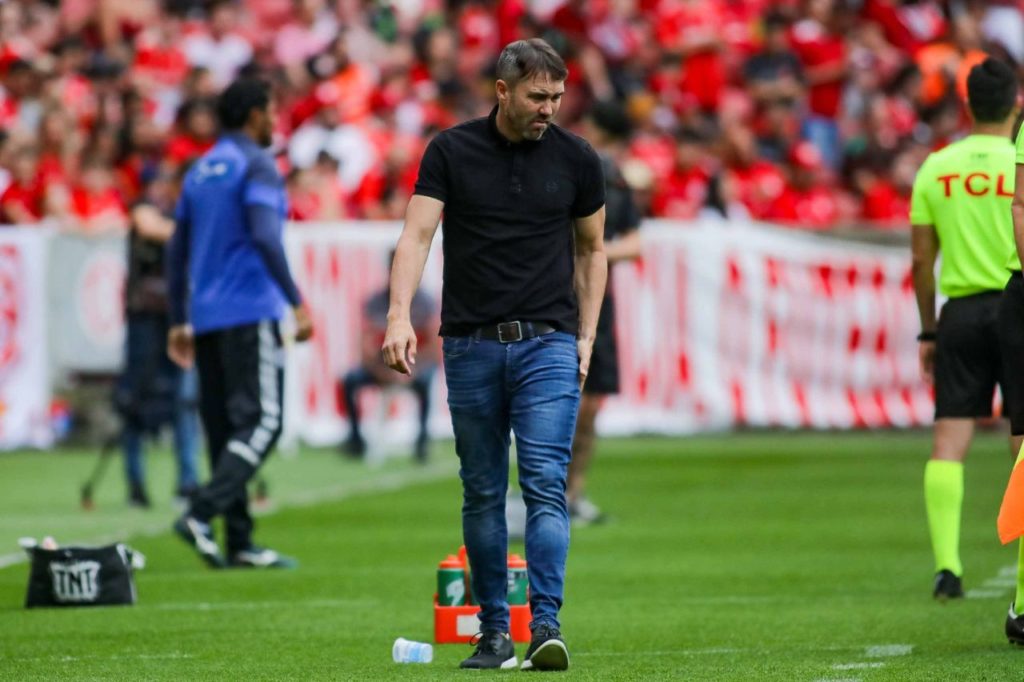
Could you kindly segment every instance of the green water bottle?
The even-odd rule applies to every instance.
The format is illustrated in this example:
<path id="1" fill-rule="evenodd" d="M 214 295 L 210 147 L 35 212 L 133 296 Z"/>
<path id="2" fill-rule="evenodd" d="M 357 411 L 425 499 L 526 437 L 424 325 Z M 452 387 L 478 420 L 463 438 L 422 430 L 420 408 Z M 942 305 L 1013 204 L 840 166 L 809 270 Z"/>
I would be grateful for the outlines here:
<path id="1" fill-rule="evenodd" d="M 524 605 L 528 603 L 529 599 L 529 595 L 527 567 L 527 563 L 518 554 L 510 554 L 508 557 L 508 596 L 507 600 L 509 605 Z"/>
<path id="2" fill-rule="evenodd" d="M 438 606 L 461 606 L 466 603 L 465 574 L 463 566 L 459 559 L 453 555 L 448 555 L 439 565 L 437 574 L 438 586 Z"/>

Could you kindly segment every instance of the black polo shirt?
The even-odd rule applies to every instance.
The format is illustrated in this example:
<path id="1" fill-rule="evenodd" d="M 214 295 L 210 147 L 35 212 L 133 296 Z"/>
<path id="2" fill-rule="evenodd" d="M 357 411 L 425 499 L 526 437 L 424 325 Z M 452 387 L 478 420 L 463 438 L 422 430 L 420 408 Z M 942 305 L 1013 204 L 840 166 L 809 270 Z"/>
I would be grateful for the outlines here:
<path id="1" fill-rule="evenodd" d="M 481 326 L 512 320 L 546 322 L 560 330 L 576 334 L 578 326 L 578 307 L 574 289 L 573 219 L 593 215 L 605 202 L 601 159 L 585 140 L 552 124 L 539 141 L 509 142 L 496 128 L 497 106 L 488 117 L 472 120 L 441 132 L 430 143 L 421 162 L 415 193 L 440 200 L 445 204 L 442 227 L 444 260 L 441 323 L 441 335 L 468 335 Z"/>

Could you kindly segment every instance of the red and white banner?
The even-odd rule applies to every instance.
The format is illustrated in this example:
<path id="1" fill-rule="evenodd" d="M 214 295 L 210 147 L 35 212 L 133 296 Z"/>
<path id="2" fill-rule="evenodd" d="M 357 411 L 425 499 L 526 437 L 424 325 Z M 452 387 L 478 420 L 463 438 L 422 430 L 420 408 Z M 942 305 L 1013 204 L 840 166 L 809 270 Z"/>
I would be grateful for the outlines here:
<path id="1" fill-rule="evenodd" d="M 932 405 L 929 390 L 919 379 L 915 337 L 918 325 L 906 248 L 876 246 L 751 224 L 650 222 L 643 227 L 644 255 L 639 261 L 617 265 L 613 274 L 623 393 L 608 400 L 597 425 L 603 433 L 694 433 L 742 426 L 836 428 L 922 425 L 931 421 Z M 338 378 L 358 362 L 362 300 L 386 284 L 387 255 L 396 242 L 400 226 L 392 223 L 370 228 L 353 225 L 292 225 L 288 232 L 288 253 L 297 278 L 314 311 L 317 334 L 312 345 L 292 347 L 289 356 L 287 431 L 315 445 L 336 442 L 348 431 L 335 390 Z M 411 438 L 415 415 L 411 395 L 397 406 L 386 407 L 389 433 Z M 442 379 L 435 383 L 431 430 L 437 434 L 450 434 Z M 437 298 L 441 287 L 440 243 L 437 239 L 424 275 L 423 287 Z"/>
<path id="2" fill-rule="evenodd" d="M 605 432 L 687 433 L 745 426 L 835 428 L 920 425 L 931 421 L 932 404 L 929 390 L 920 380 L 916 356 L 918 323 L 906 248 L 867 245 L 778 228 L 717 222 L 685 227 L 657 221 L 644 227 L 644 256 L 637 262 L 618 265 L 613 273 L 623 393 L 609 400 L 598 424 Z"/>
<path id="3" fill-rule="evenodd" d="M 52 443 L 52 433 L 49 416 L 50 400 L 46 322 L 46 236 L 41 230 L 19 229 L 0 229 L 0 449 L 30 446 L 45 447 Z"/>

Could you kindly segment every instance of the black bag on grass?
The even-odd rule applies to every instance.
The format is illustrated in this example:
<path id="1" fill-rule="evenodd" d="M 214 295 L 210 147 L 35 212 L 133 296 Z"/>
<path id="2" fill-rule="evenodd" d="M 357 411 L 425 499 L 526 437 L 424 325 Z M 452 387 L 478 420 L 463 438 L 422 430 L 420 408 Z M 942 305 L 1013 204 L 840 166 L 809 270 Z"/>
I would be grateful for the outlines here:
<path id="1" fill-rule="evenodd" d="M 37 546 L 29 546 L 25 548 L 31 560 L 31 566 L 25 608 L 44 607 L 119 605 L 135 604 L 136 594 L 133 576 L 133 558 L 135 566 L 141 567 L 141 555 L 137 555 L 123 543 L 99 547 L 83 547 L 69 546 L 47 549 Z"/>

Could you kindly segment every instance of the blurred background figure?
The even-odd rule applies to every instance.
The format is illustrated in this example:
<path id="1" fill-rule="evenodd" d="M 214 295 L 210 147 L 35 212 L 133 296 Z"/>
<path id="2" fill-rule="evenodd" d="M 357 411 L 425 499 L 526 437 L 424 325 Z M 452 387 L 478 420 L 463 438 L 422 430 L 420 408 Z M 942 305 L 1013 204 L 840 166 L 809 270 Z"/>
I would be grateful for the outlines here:
<path id="1" fill-rule="evenodd" d="M 162 169 L 150 178 L 143 195 L 130 212 L 125 310 L 127 331 L 124 368 L 115 392 L 115 403 L 123 422 L 122 438 L 129 505 L 149 507 L 150 501 L 145 482 L 143 443 L 146 436 L 155 436 L 164 424 L 172 424 L 177 470 L 176 497 L 184 500 L 190 496 L 197 484 L 196 454 L 198 449 L 199 425 L 197 410 L 198 387 L 194 369 L 185 371 L 173 363 L 165 352 L 164 343 L 169 327 L 167 284 L 164 271 L 164 249 L 174 229 L 172 215 L 182 174 Z"/>
<path id="2" fill-rule="evenodd" d="M 586 477 L 594 452 L 596 419 L 606 395 L 619 392 L 619 370 L 615 335 L 612 284 L 609 280 L 599 317 L 588 376 L 583 387 L 567 480 L 567 498 L 571 522 L 582 525 L 604 521 L 605 515 L 586 495 Z M 609 265 L 639 257 L 641 246 L 639 232 L 640 217 L 630 189 L 618 167 L 617 159 L 621 157 L 630 129 L 628 117 L 620 105 L 613 102 L 599 102 L 592 108 L 584 126 L 584 137 L 589 140 L 602 159 L 606 186 L 605 252 Z"/>
<path id="3" fill-rule="evenodd" d="M 436 347 L 437 309 L 430 297 L 421 290 L 416 291 L 411 304 L 411 321 L 417 337 L 418 352 L 416 369 L 411 377 L 399 374 L 389 369 L 382 359 L 381 349 L 387 327 L 387 314 L 390 303 L 390 288 L 386 286 L 367 299 L 363 307 L 363 320 L 360 344 L 361 362 L 341 378 L 340 387 L 350 426 L 349 436 L 342 446 L 343 453 L 360 459 L 366 454 L 367 444 L 360 426 L 359 391 L 370 386 L 382 389 L 406 385 L 416 396 L 418 403 L 418 431 L 414 447 L 414 459 L 420 463 L 426 462 L 429 452 L 427 421 L 430 410 L 430 388 L 437 369 Z M 389 265 L 393 259 L 393 251 L 389 256 Z"/>

